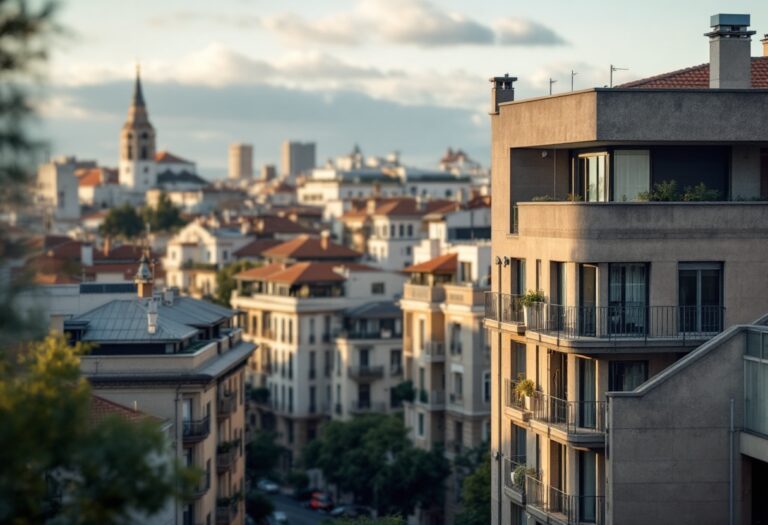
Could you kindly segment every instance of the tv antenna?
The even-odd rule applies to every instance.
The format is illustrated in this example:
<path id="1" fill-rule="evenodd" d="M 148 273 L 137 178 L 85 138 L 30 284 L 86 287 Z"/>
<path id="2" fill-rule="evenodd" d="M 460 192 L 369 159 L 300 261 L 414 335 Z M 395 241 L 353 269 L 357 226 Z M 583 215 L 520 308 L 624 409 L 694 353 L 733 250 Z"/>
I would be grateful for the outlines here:
<path id="1" fill-rule="evenodd" d="M 574 91 L 574 77 L 579 73 L 571 69 L 571 91 Z"/>
<path id="2" fill-rule="evenodd" d="M 626 71 L 630 69 L 628 68 L 623 68 L 617 67 L 612 64 L 610 66 L 609 87 L 613 87 L 613 73 L 617 71 Z"/>
<path id="3" fill-rule="evenodd" d="M 549 95 L 552 95 L 552 85 L 558 81 L 551 78 L 549 78 Z"/>

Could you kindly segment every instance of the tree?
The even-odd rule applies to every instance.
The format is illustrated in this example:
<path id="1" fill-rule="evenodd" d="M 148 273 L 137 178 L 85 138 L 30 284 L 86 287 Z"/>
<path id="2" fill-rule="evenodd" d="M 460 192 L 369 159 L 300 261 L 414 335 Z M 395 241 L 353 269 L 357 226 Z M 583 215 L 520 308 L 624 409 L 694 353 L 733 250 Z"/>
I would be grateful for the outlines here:
<path id="1" fill-rule="evenodd" d="M 341 491 L 351 493 L 357 503 L 375 507 L 380 515 L 411 515 L 416 507 L 427 508 L 442 501 L 443 495 L 443 480 L 450 474 L 450 466 L 439 447 L 429 452 L 415 448 L 408 437 L 408 431 L 399 417 L 372 414 L 355 418 L 347 422 L 334 421 L 325 425 L 319 438 L 308 445 L 302 455 L 305 467 L 321 469 L 326 480 L 336 485 Z"/>
<path id="2" fill-rule="evenodd" d="M 0 462 L 3 466 L 3 474 L 0 478 L 0 523 L 106 524 L 125 523 L 129 516 L 152 515 L 162 509 L 170 498 L 183 497 L 195 483 L 198 476 L 169 458 L 167 437 L 154 421 L 132 422 L 114 417 L 94 422 L 89 416 L 91 392 L 88 382 L 80 374 L 79 357 L 85 349 L 81 346 L 70 347 L 62 336 L 50 336 L 41 342 L 28 344 L 18 353 L 0 349 L 0 443 Z"/>
<path id="3" fill-rule="evenodd" d="M 285 452 L 285 448 L 275 443 L 276 436 L 273 432 L 261 432 L 256 433 L 247 447 L 246 462 L 246 473 L 247 477 L 253 480 L 271 475 L 279 463 L 280 459 Z"/>
<path id="4" fill-rule="evenodd" d="M 171 232 L 185 225 L 186 221 L 181 216 L 181 210 L 174 205 L 166 194 L 162 192 L 159 197 L 157 204 L 154 208 L 150 207 L 144 208 L 142 212 L 144 219 L 150 226 L 152 232 Z"/>
<path id="5" fill-rule="evenodd" d="M 100 228 L 100 232 L 103 236 L 126 239 L 133 239 L 139 236 L 145 231 L 145 227 L 143 219 L 133 206 L 127 203 L 109 211 Z"/>
<path id="6" fill-rule="evenodd" d="M 267 518 L 274 512 L 274 505 L 268 496 L 256 491 L 252 491 L 246 496 L 245 504 L 246 514 L 252 518 L 257 523 L 266 523 Z"/>
<path id="7" fill-rule="evenodd" d="M 230 307 L 230 301 L 232 292 L 236 288 L 237 284 L 235 279 L 235 275 L 241 272 L 257 266 L 257 264 L 247 260 L 242 260 L 231 263 L 217 272 L 216 278 L 217 288 L 216 296 L 213 301 L 226 307 Z"/>
<path id="8" fill-rule="evenodd" d="M 485 458 L 475 470 L 465 478 L 462 487 L 462 499 L 463 509 L 456 515 L 456 525 L 485 525 L 491 522 L 491 471 L 490 456 L 486 454 Z"/>

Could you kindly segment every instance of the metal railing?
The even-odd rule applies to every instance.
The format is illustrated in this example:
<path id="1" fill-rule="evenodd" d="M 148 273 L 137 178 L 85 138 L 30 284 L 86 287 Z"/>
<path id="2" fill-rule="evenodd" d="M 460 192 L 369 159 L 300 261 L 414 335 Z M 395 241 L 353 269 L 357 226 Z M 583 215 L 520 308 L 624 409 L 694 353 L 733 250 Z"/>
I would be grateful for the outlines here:
<path id="1" fill-rule="evenodd" d="M 230 470 L 235 463 L 238 454 L 239 444 L 237 443 L 231 443 L 230 448 L 217 450 L 216 459 L 217 474 L 221 474 Z"/>
<path id="2" fill-rule="evenodd" d="M 225 504 L 217 504 L 216 509 L 216 525 L 229 525 L 234 519 L 238 513 L 239 507 L 237 503 L 229 503 Z"/>
<path id="3" fill-rule="evenodd" d="M 429 341 L 424 343 L 421 352 L 422 355 L 429 358 L 441 358 L 445 356 L 445 351 L 444 342 L 439 342 Z"/>
<path id="4" fill-rule="evenodd" d="M 486 319 L 509 323 L 524 323 L 524 312 L 520 295 L 494 292 L 485 292 L 485 317 Z M 501 304 L 498 303 L 501 298 Z"/>
<path id="5" fill-rule="evenodd" d="M 355 379 L 373 379 L 382 378 L 384 374 L 384 367 L 380 365 L 376 366 L 372 366 L 358 366 L 354 367 L 352 366 L 348 367 L 348 377 Z"/>
<path id="6" fill-rule="evenodd" d="M 449 347 L 450 345 L 450 353 L 453 355 L 458 355 L 462 354 L 462 342 L 460 341 L 451 341 Z"/>
<path id="7" fill-rule="evenodd" d="M 539 392 L 535 392 L 531 399 L 532 419 L 539 421 L 546 422 L 553 426 L 560 427 L 569 433 L 584 433 L 605 432 L 606 424 L 606 406 L 605 401 L 571 401 L 565 400 Z"/>
<path id="8" fill-rule="evenodd" d="M 604 512 L 605 504 L 603 496 L 581 496 L 568 494 L 559 489 L 550 486 L 531 476 L 526 476 L 525 483 L 525 495 L 527 504 L 549 514 L 556 515 L 570 525 L 577 525 L 581 523 L 594 523 L 598 525 L 604 524 Z"/>
<path id="9" fill-rule="evenodd" d="M 225 418 L 232 414 L 232 413 L 236 411 L 237 403 L 237 399 L 233 393 L 229 392 L 223 394 L 221 398 L 218 400 L 217 407 L 217 414 L 218 418 Z"/>
<path id="10" fill-rule="evenodd" d="M 503 467 L 504 485 L 508 488 L 521 494 L 523 494 L 525 490 L 526 464 L 527 459 L 525 455 L 517 455 L 515 456 L 503 457 Z"/>
<path id="11" fill-rule="evenodd" d="M 513 408 L 520 410 L 525 410 L 525 397 L 518 394 L 516 388 L 518 381 L 506 379 L 505 382 L 504 399 L 506 407 Z"/>
<path id="12" fill-rule="evenodd" d="M 418 401 L 423 404 L 428 405 L 445 405 L 445 390 L 432 390 L 431 392 L 424 389 L 419 390 Z"/>
<path id="13" fill-rule="evenodd" d="M 710 337 L 723 330 L 725 308 L 721 306 L 631 306 L 622 305 L 614 306 L 567 306 L 543 303 L 537 303 L 527 308 L 527 329 L 552 335 L 564 339 L 601 338 L 614 339 L 628 338 L 643 339 L 653 338 L 688 339 L 700 339 Z"/>
<path id="14" fill-rule="evenodd" d="M 196 420 L 182 420 L 182 427 L 183 441 L 187 443 L 193 443 L 204 439 L 210 434 L 210 419 L 206 416 L 205 418 Z"/>

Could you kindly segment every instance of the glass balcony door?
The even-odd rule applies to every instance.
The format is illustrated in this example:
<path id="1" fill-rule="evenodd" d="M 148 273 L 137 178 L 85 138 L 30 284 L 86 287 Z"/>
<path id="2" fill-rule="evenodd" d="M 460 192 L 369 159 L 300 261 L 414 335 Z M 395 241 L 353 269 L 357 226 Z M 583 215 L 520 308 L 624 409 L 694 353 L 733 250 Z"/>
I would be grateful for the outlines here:
<path id="1" fill-rule="evenodd" d="M 647 308 L 648 278 L 647 265 L 643 263 L 634 263 L 630 264 L 609 264 L 609 309 L 607 317 L 608 327 L 611 334 L 632 334 L 643 335 L 647 333 Z"/>
<path id="2" fill-rule="evenodd" d="M 593 452 L 583 451 L 579 451 L 578 461 L 579 477 L 579 521 L 589 523 L 597 523 L 597 502 L 596 487 L 597 483 L 596 470 L 596 454 Z"/>
<path id="3" fill-rule="evenodd" d="M 720 263 L 684 263 L 679 265 L 679 285 L 680 332 L 708 333 L 722 331 L 722 267 Z"/>
<path id="4" fill-rule="evenodd" d="M 586 336 L 596 336 L 596 315 L 597 293 L 597 267 L 590 265 L 581 265 L 580 270 L 580 276 L 579 313 L 578 317 L 579 327 L 579 334 Z"/>
<path id="5" fill-rule="evenodd" d="M 584 200 L 588 202 L 607 202 L 609 199 L 608 176 L 608 156 L 606 152 L 579 155 L 578 160 L 579 168 Z"/>

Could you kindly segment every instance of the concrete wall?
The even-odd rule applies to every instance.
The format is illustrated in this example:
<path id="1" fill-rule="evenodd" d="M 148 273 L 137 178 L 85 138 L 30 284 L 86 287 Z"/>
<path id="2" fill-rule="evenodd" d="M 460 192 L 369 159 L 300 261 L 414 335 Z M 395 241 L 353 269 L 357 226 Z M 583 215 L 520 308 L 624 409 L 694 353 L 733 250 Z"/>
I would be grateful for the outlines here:
<path id="1" fill-rule="evenodd" d="M 665 380 L 641 390 L 641 395 L 609 395 L 609 447 L 611 452 L 607 461 L 609 494 L 608 505 L 609 523 L 623 524 L 728 524 L 730 399 L 735 399 L 737 427 L 743 416 L 743 360 L 744 334 L 739 332 L 721 343 L 715 348 Z M 736 454 L 735 477 L 736 506 L 740 505 L 741 481 L 739 454 Z"/>

